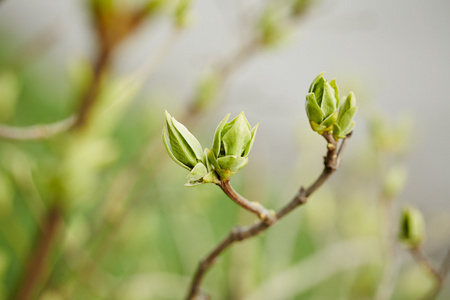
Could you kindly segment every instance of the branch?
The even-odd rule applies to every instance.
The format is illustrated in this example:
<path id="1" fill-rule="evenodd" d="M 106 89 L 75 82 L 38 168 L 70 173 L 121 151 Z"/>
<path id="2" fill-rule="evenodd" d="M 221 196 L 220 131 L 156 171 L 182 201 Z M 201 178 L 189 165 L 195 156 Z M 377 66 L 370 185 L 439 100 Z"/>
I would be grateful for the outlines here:
<path id="1" fill-rule="evenodd" d="M 261 221 L 251 226 L 245 227 L 235 227 L 224 240 L 217 245 L 205 258 L 200 261 L 191 283 L 186 300 L 193 300 L 202 295 L 200 288 L 203 279 L 206 273 L 213 265 L 220 254 L 234 243 L 248 239 L 264 231 L 276 223 L 270 223 Z M 328 133 L 322 134 L 327 141 L 327 152 L 324 158 L 324 167 L 322 172 L 318 178 L 306 189 L 302 187 L 292 200 L 279 211 L 275 214 L 276 220 L 280 220 L 297 207 L 306 203 L 308 199 L 318 188 L 322 186 L 331 175 L 338 169 L 340 157 L 349 137 L 341 141 L 339 148 L 337 141 Z"/>
<path id="2" fill-rule="evenodd" d="M 97 59 L 94 65 L 94 72 L 92 81 L 82 98 L 81 104 L 78 113 L 74 126 L 75 129 L 79 129 L 85 126 L 88 121 L 89 115 L 100 92 L 100 89 L 102 76 L 109 64 L 110 58 L 112 53 L 112 49 L 101 46 Z"/>
<path id="3" fill-rule="evenodd" d="M 428 260 L 424 254 L 418 248 L 417 259 L 415 253 L 411 250 L 413 256 L 417 262 L 425 268 L 432 274 L 436 281 L 436 287 L 423 299 L 430 300 L 434 299 L 438 296 L 442 289 L 445 280 L 447 276 L 450 269 L 450 248 L 448 251 L 440 267 L 439 271 L 433 268 Z"/>
<path id="4" fill-rule="evenodd" d="M 38 240 L 38 243 L 31 257 L 26 266 L 23 279 L 19 286 L 14 299 L 19 300 L 33 299 L 36 288 L 40 283 L 43 275 L 46 271 L 48 259 L 48 255 L 51 249 L 59 228 L 62 222 L 62 211 L 60 206 L 54 205 L 47 215 L 46 222 Z"/>
<path id="5" fill-rule="evenodd" d="M 75 121 L 75 116 L 70 116 L 70 117 L 54 123 L 42 125 L 36 125 L 25 127 L 20 127 L 4 125 L 0 125 L 0 137 L 3 138 L 17 140 L 29 140 L 46 139 L 65 131 L 69 129 L 74 125 Z"/>
<path id="6" fill-rule="evenodd" d="M 432 275 L 438 285 L 442 285 L 442 279 L 440 273 L 432 266 L 430 261 L 429 260 L 425 255 L 420 247 L 415 247 L 410 249 L 410 252 L 413 257 L 417 263 L 425 269 L 428 273 Z"/>
<path id="7" fill-rule="evenodd" d="M 243 197 L 235 191 L 232 187 L 230 183 L 230 179 L 226 179 L 228 180 L 221 181 L 217 184 L 224 192 L 228 197 L 240 206 L 249 211 L 255 214 L 264 222 L 270 225 L 275 224 L 276 220 L 274 212 L 267 209 L 258 202 L 252 202 Z"/>

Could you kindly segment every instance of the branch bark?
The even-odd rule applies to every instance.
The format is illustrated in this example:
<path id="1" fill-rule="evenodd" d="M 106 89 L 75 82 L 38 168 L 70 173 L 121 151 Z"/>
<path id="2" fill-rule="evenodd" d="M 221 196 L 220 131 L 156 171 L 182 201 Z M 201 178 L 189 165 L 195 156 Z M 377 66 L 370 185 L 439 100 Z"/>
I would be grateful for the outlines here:
<path id="1" fill-rule="evenodd" d="M 261 221 L 251 226 L 245 227 L 235 227 L 224 240 L 221 241 L 205 258 L 201 260 L 193 277 L 186 299 L 191 300 L 200 299 L 203 294 L 200 289 L 201 284 L 206 273 L 213 265 L 220 254 L 236 242 L 248 239 L 264 231 L 276 223 L 270 223 Z M 276 220 L 280 220 L 296 208 L 306 203 L 309 197 L 328 180 L 329 177 L 337 170 L 340 161 L 340 157 L 350 135 L 339 144 L 329 133 L 324 133 L 323 135 L 327 142 L 327 152 L 324 158 L 324 167 L 322 172 L 318 178 L 306 189 L 301 187 L 298 192 L 290 202 L 285 205 L 282 209 L 275 214 Z"/>
<path id="2" fill-rule="evenodd" d="M 243 197 L 235 191 L 232 187 L 230 183 L 230 179 L 224 180 L 226 181 L 221 181 L 217 184 L 224 192 L 228 197 L 240 206 L 245 209 L 252 213 L 256 214 L 262 221 L 270 225 L 276 222 L 275 214 L 274 211 L 270 211 L 263 206 L 258 202 L 252 202 Z"/>

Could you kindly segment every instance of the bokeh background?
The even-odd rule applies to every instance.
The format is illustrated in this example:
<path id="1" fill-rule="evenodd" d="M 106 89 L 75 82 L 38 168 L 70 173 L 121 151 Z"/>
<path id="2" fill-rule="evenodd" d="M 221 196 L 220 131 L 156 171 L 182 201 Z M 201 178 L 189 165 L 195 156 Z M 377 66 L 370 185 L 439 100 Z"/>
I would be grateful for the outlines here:
<path id="1" fill-rule="evenodd" d="M 422 247 L 434 266 L 439 266 L 450 244 L 449 160 L 447 131 L 450 106 L 446 90 L 450 77 L 450 2 L 443 0 L 425 1 L 313 1 L 295 17 L 288 14 L 293 1 L 192 1 L 182 28 L 176 27 L 175 1 L 114 1 L 121 12 L 134 11 L 147 2 L 157 3 L 157 8 L 116 47 L 87 132 L 83 136 L 67 132 L 45 140 L 24 141 L 0 140 L 0 254 L 1 298 L 12 299 L 21 282 L 30 256 L 35 250 L 47 211 L 56 201 L 64 203 L 64 219 L 49 256 L 49 264 L 35 290 L 34 299 L 182 299 L 198 260 L 235 225 L 251 224 L 255 219 L 230 202 L 215 185 L 184 188 L 186 172 L 168 159 L 160 139 L 165 109 L 183 121 L 205 147 L 211 146 L 214 129 L 226 113 L 236 115 L 243 110 L 252 125 L 261 122 L 248 166 L 232 179 L 236 189 L 246 197 L 276 209 L 288 201 L 302 184 L 307 185 L 320 173 L 325 146 L 322 138 L 310 130 L 304 110 L 304 97 L 312 79 L 324 70 L 327 78 L 336 78 L 342 95 L 354 90 L 358 103 L 357 127 L 343 157 L 342 168 L 307 204 L 260 237 L 238 244 L 225 254 L 209 274 L 204 286 L 214 299 L 418 299 L 433 287 L 433 280 L 395 240 L 399 208 L 404 204 L 414 204 L 425 216 L 427 239 Z M 0 117 L 3 124 L 14 126 L 48 124 L 67 118 L 77 111 L 84 90 L 88 85 L 98 46 L 90 1 L 0 1 Z M 450 298 L 450 289 L 444 287 L 439 299 Z M 64 197 L 55 200 L 62 188 Z"/>

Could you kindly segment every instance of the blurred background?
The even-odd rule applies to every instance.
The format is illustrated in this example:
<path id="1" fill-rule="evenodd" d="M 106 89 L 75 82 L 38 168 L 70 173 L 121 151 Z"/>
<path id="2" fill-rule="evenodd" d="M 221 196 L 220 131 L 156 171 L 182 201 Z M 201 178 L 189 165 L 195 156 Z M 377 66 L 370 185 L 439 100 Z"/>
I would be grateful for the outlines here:
<path id="1" fill-rule="evenodd" d="M 425 216 L 426 238 L 422 246 L 432 265 L 438 269 L 450 246 L 449 160 L 446 130 L 450 105 L 445 90 L 450 79 L 450 5 L 448 1 L 291 0 L 244 1 L 130 0 L 50 1 L 4 0 L 0 2 L 0 252 L 0 299 L 182 299 L 199 260 L 236 225 L 251 225 L 255 218 L 232 203 L 217 187 L 208 184 L 192 188 L 183 187 L 187 173 L 168 158 L 160 138 L 164 122 L 164 109 L 183 122 L 205 147 L 210 147 L 215 127 L 229 111 L 233 117 L 244 110 L 251 125 L 261 122 L 248 164 L 231 182 L 248 199 L 262 202 L 268 208 L 279 209 L 294 196 L 300 186 L 309 184 L 321 173 L 325 141 L 310 129 L 304 109 L 305 95 L 313 78 L 324 70 L 326 79 L 336 78 L 342 96 L 354 90 L 359 108 L 355 131 L 344 154 L 340 170 L 309 201 L 263 235 L 238 244 L 225 253 L 207 276 L 203 287 L 215 299 L 418 299 L 434 288 L 433 278 L 412 259 L 406 248 L 396 242 L 399 209 L 405 204 L 415 205 Z M 450 289 L 444 285 L 438 299 L 450 298 Z"/>

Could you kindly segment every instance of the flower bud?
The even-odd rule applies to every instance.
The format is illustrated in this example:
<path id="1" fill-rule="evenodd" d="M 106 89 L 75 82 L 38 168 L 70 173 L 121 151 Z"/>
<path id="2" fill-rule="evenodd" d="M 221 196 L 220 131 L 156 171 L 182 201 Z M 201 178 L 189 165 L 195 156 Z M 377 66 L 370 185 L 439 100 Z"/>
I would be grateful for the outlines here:
<path id="1" fill-rule="evenodd" d="M 305 107 L 312 129 L 320 134 L 322 134 L 327 131 L 331 131 L 338 118 L 337 108 L 339 107 L 339 100 L 338 89 L 335 80 L 327 81 L 322 77 L 324 73 L 320 73 L 314 80 L 311 85 L 308 93 L 306 97 L 306 103 Z"/>
<path id="2" fill-rule="evenodd" d="M 404 207 L 402 213 L 400 224 L 400 230 L 399 237 L 401 241 L 405 243 L 408 247 L 415 248 L 419 246 L 423 242 L 424 238 L 424 221 L 421 213 L 417 209 L 410 207 Z"/>
<path id="3" fill-rule="evenodd" d="M 345 100 L 343 105 L 341 106 L 339 110 L 337 122 L 333 125 L 333 134 L 336 139 L 342 138 L 340 139 L 346 138 L 347 135 L 352 132 L 355 125 L 355 123 L 353 120 L 357 110 L 356 101 L 353 92 L 350 92 Z"/>
<path id="4" fill-rule="evenodd" d="M 177 121 L 165 110 L 166 124 L 164 128 L 162 136 L 164 145 L 170 157 L 178 164 L 188 170 L 192 170 L 200 162 L 204 163 L 204 157 L 202 148 L 198 140 L 188 131 L 186 127 Z"/>
<path id="5" fill-rule="evenodd" d="M 244 112 L 243 112 L 230 122 L 226 123 L 229 117 L 229 113 L 218 126 L 216 130 L 212 149 L 207 152 L 207 161 L 216 172 L 220 180 L 224 180 L 235 174 L 245 166 L 249 162 L 247 157 L 253 144 L 258 125 L 258 123 L 252 130 L 245 116 Z"/>

